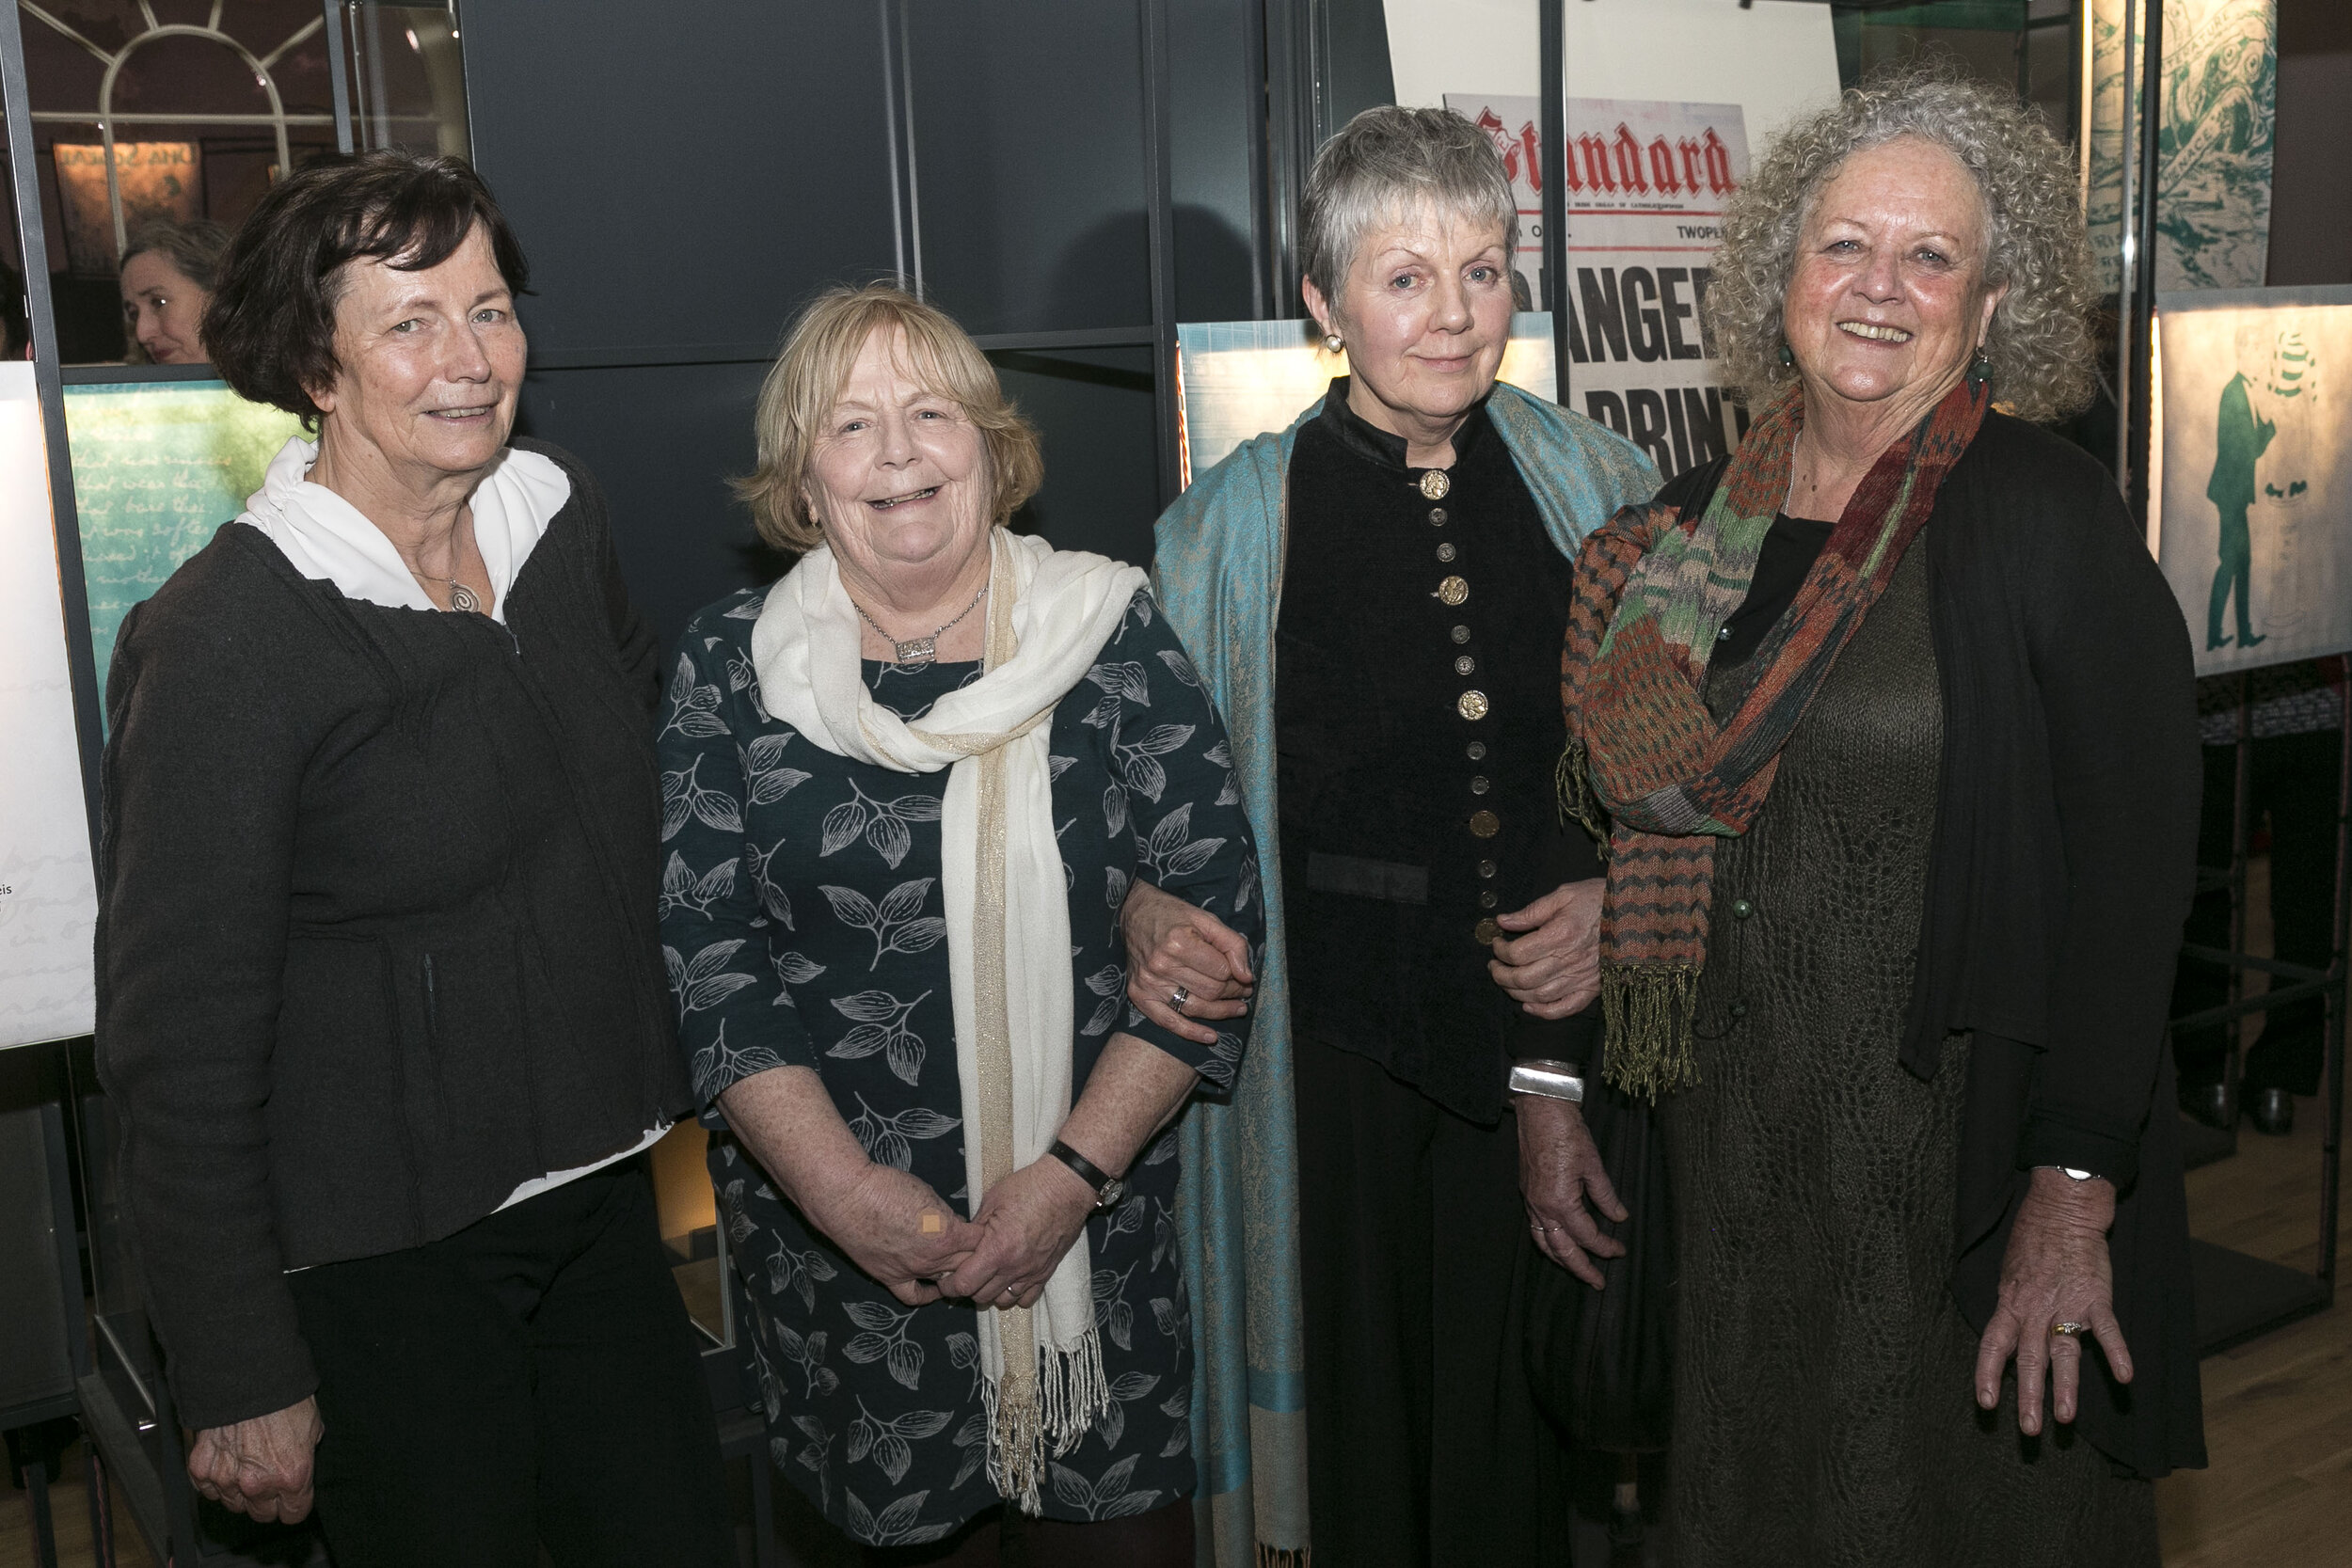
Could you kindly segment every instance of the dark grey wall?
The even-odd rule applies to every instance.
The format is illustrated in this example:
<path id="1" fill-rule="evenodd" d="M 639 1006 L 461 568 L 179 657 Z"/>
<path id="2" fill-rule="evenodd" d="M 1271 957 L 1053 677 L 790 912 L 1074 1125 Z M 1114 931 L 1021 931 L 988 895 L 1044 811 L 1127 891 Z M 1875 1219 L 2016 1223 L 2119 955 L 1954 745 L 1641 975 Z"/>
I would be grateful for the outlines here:
<path id="1" fill-rule="evenodd" d="M 2352 7 L 2344 0 L 2280 0 L 2278 10 L 2278 65 L 2268 283 L 2277 286 L 2352 283 Z"/>
<path id="2" fill-rule="evenodd" d="M 769 356 L 795 309 L 820 287 L 891 274 L 903 243 L 913 271 L 915 231 L 894 214 L 882 9 L 869 0 L 676 0 L 657 8 L 620 0 L 574 0 L 559 12 L 512 0 L 461 0 L 475 155 L 530 252 L 538 293 L 523 305 L 533 354 L 523 399 L 523 430 L 571 448 L 596 469 L 611 496 L 624 565 L 641 605 L 671 637 L 697 607 L 786 564 L 759 547 L 724 482 L 753 467 L 752 406 Z M 977 335 L 1148 327 L 1152 321 L 1137 7 L 1115 0 L 890 0 L 904 19 L 914 190 L 926 292 Z M 1253 138 L 1263 135 L 1263 92 L 1252 70 L 1263 0 L 1168 0 L 1176 306 L 1183 320 L 1250 317 L 1263 305 Z M 1147 562 L 1157 494 L 1152 357 L 1144 347 L 993 353 L 1007 388 L 1042 432 L 1046 484 L 1019 521 L 1065 545 Z"/>
<path id="3" fill-rule="evenodd" d="M 521 307 L 533 352 L 522 401 L 522 429 L 572 449 L 596 470 L 610 495 L 623 562 L 641 607 L 672 637 L 693 610 L 737 586 L 772 575 L 781 563 L 757 552 L 745 513 L 732 501 L 724 482 L 754 466 L 751 409 L 768 356 L 797 305 L 823 285 L 888 274 L 894 263 L 881 32 L 874 7 L 787 0 L 677 0 L 662 7 L 576 0 L 558 13 L 512 0 L 473 0 L 462 11 L 474 151 L 531 257 L 537 293 Z"/>

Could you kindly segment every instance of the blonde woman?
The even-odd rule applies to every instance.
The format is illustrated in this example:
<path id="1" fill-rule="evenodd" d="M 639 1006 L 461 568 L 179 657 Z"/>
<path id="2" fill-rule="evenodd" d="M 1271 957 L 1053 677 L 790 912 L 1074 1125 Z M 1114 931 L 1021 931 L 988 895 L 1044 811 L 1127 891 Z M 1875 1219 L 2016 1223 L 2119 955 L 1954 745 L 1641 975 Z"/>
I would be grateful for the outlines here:
<path id="1" fill-rule="evenodd" d="M 1178 1167 L 1167 1125 L 1197 1089 L 1231 1085 L 1248 1024 L 1232 1020 L 1200 1044 L 1131 1013 L 1118 914 L 1136 879 L 1215 912 L 1253 942 L 1262 928 L 1254 844 L 1231 789 L 1223 728 L 1138 569 L 1013 534 L 1002 525 L 1041 479 L 1037 444 L 970 339 L 946 315 L 892 288 L 827 294 L 795 326 L 758 404 L 761 467 L 744 488 L 769 542 L 806 554 L 781 582 L 714 604 L 688 628 L 660 732 L 668 860 L 663 928 L 693 1076 L 717 1127 L 710 1166 L 739 1254 L 738 1304 L 779 1463 L 828 1518 L 882 1562 L 1192 1563 L 1191 1325 L 1171 1212 Z"/>

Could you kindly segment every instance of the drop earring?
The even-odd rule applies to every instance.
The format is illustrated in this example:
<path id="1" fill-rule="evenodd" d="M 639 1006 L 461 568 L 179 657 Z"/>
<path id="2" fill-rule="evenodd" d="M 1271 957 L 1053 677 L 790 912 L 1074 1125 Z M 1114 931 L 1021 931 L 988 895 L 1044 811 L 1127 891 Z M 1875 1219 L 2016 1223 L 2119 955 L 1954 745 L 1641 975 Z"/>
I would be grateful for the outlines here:
<path id="1" fill-rule="evenodd" d="M 1987 349 L 1980 345 L 1970 364 L 1966 377 L 1972 387 L 1988 387 L 1992 380 L 1992 362 Z"/>
<path id="2" fill-rule="evenodd" d="M 1780 346 L 1777 353 L 1777 358 L 1780 365 L 1785 368 L 1793 367 L 1795 360 L 1792 348 L 1785 341 Z"/>

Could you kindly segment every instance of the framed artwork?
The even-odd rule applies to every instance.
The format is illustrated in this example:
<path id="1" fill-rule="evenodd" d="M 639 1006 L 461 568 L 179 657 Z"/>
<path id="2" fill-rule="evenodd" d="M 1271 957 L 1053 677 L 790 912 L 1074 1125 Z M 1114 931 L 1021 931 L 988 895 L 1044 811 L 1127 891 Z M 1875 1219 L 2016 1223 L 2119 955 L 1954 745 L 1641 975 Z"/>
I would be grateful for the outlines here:
<path id="1" fill-rule="evenodd" d="M 203 214 L 201 150 L 192 142 L 118 142 L 113 150 L 127 233 L 150 219 L 192 220 Z M 70 272 L 81 277 L 113 277 L 118 270 L 116 238 L 108 195 L 103 145 L 58 143 L 53 145 Z"/>

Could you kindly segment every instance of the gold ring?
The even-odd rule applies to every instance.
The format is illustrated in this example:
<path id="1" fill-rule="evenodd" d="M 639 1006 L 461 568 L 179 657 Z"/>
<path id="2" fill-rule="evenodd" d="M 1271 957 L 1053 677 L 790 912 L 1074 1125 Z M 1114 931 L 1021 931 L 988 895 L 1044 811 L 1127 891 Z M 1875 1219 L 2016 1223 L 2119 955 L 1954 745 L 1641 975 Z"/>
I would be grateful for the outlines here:
<path id="1" fill-rule="evenodd" d="M 2090 1325 L 2080 1322 L 2070 1321 L 2054 1323 L 2051 1328 L 2051 1334 L 2055 1337 L 2076 1337 L 2090 1332 Z"/>

